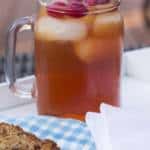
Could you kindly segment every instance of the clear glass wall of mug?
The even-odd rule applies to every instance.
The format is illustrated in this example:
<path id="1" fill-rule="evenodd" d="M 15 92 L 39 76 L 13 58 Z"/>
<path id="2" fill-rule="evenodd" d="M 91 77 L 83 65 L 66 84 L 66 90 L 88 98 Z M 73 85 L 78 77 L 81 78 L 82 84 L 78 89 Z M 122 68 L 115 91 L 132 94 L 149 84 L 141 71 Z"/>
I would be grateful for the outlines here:
<path id="1" fill-rule="evenodd" d="M 120 102 L 120 89 L 121 67 L 121 63 L 123 39 L 123 21 L 119 11 L 119 1 L 115 0 L 110 1 L 108 0 L 101 0 L 98 4 L 85 2 L 87 0 L 81 1 L 60 1 L 52 1 L 46 2 L 38 1 L 38 9 L 36 17 L 26 17 L 19 19 L 10 27 L 7 39 L 6 58 L 6 76 L 9 82 L 10 86 L 14 93 L 22 97 L 31 97 L 31 92 L 24 91 L 17 87 L 15 81 L 14 70 L 15 66 L 14 63 L 16 39 L 17 32 L 24 27 L 27 26 L 34 31 L 35 43 L 35 65 L 36 75 L 35 73 L 36 80 L 37 106 L 39 114 L 46 115 L 52 115 L 62 117 L 74 118 L 83 120 L 86 112 L 89 111 L 99 111 L 99 105 L 103 102 L 113 105 L 119 106 Z"/>

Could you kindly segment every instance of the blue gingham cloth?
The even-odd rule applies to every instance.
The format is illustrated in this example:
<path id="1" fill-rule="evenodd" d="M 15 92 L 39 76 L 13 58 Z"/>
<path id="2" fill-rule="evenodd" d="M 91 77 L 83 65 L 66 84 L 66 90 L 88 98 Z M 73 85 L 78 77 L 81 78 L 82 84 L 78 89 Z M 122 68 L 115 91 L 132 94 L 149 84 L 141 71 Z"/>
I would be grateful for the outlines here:
<path id="1" fill-rule="evenodd" d="M 34 134 L 40 138 L 45 139 L 51 139 L 55 141 L 60 147 L 63 150 L 96 150 L 94 142 L 88 129 L 85 123 L 78 121 L 70 119 L 61 119 L 53 117 L 37 116 L 29 116 L 22 118 L 10 118 L 8 117 L 0 116 L 0 120 L 1 122 L 5 122 L 13 124 L 18 125 L 24 129 L 25 131 L 30 132 Z"/>

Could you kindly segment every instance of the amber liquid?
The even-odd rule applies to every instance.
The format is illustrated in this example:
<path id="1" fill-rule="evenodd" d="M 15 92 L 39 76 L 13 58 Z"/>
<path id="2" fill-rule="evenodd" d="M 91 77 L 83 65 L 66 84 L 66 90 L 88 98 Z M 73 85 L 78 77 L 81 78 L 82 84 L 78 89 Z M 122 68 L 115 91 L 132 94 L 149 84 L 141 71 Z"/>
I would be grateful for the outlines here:
<path id="1" fill-rule="evenodd" d="M 48 115 L 52 115 L 61 117 L 74 118 L 84 120 L 85 113 L 89 111 L 95 112 L 99 111 L 99 107 L 102 102 L 104 102 L 112 105 L 119 106 L 120 98 L 120 68 L 121 60 L 122 38 L 122 21 L 120 18 L 119 20 L 114 18 L 113 23 L 108 21 L 108 24 L 103 25 L 103 31 L 98 31 L 102 33 L 93 34 L 90 27 L 88 31 L 89 32 L 87 36 L 84 40 L 78 41 L 49 40 L 45 40 L 45 39 L 35 35 L 35 50 L 36 72 L 36 78 L 38 93 L 37 102 L 38 110 L 40 114 Z M 120 14 L 117 12 L 112 12 L 107 15 L 102 14 L 109 17 L 112 15 Z M 92 20 L 91 25 L 97 15 L 94 15 Z M 82 21 L 87 21 L 87 18 L 80 18 L 84 20 Z M 105 27 L 108 30 L 110 31 L 105 31 Z"/>

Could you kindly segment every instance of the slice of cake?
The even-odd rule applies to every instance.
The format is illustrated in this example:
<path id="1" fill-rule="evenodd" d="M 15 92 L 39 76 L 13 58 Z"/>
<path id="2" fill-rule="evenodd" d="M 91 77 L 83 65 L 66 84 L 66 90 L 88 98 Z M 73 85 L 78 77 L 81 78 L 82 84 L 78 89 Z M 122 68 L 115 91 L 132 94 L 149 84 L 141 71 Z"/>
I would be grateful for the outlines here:
<path id="1" fill-rule="evenodd" d="M 60 150 L 60 149 L 56 144 L 56 143 L 50 140 L 42 140 L 38 138 L 34 135 L 30 133 L 26 132 L 21 128 L 18 126 L 12 125 L 5 123 L 0 123 L 0 150 Z"/>

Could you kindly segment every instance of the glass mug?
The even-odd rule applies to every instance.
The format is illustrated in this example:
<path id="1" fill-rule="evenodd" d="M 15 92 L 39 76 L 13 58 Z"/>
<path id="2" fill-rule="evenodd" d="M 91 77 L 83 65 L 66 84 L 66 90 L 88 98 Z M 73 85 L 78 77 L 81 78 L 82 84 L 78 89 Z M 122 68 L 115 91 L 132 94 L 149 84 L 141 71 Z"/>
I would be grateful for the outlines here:
<path id="1" fill-rule="evenodd" d="M 6 75 L 10 85 L 10 87 L 14 93 L 22 97 L 32 97 L 32 92 L 28 92 L 17 87 L 16 78 L 14 74 L 15 66 L 14 62 L 16 42 L 17 32 L 29 29 L 34 30 L 35 46 L 35 83 L 34 90 L 36 94 L 38 113 L 44 115 L 52 115 L 60 117 L 74 118 L 84 120 L 85 113 L 89 111 L 97 112 L 101 103 L 104 102 L 112 105 L 119 106 L 120 102 L 120 89 L 121 67 L 122 50 L 123 40 L 123 20 L 119 11 L 119 1 L 115 0 L 110 1 L 108 0 L 101 0 L 98 4 L 94 4 L 83 1 L 72 1 L 38 1 L 38 7 L 36 16 L 22 18 L 18 20 L 10 27 L 7 39 L 6 60 Z"/>

